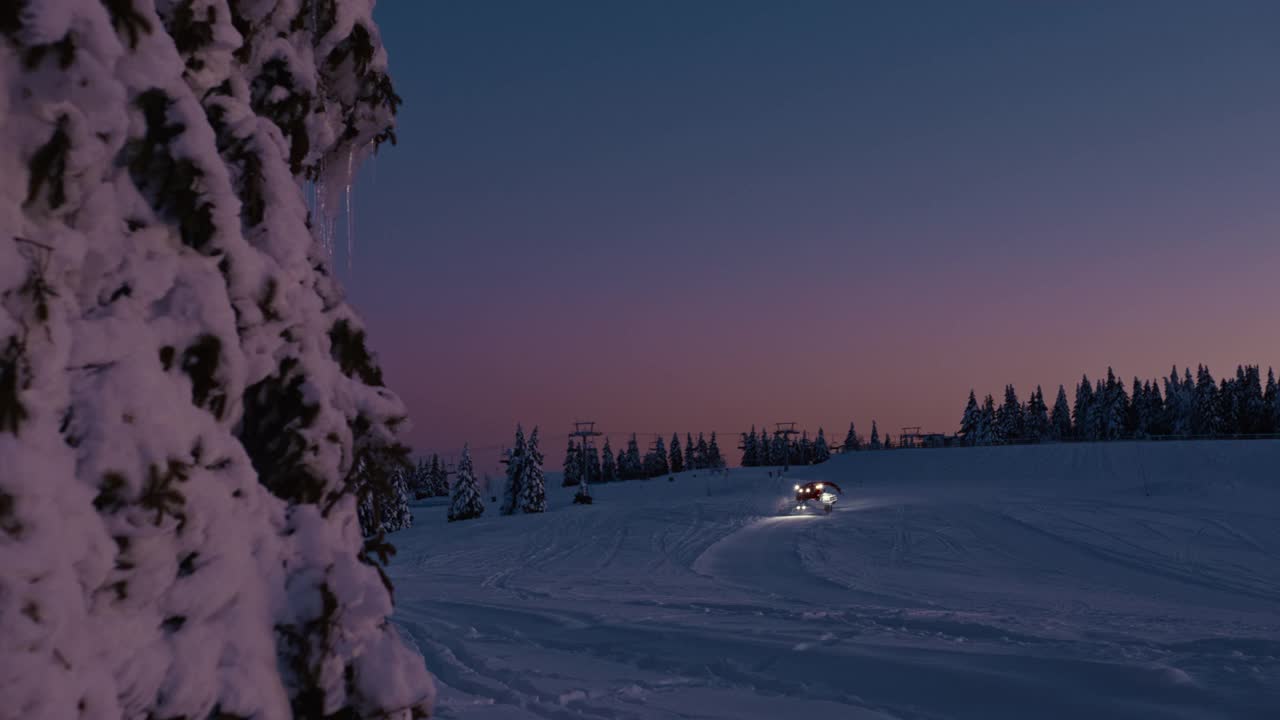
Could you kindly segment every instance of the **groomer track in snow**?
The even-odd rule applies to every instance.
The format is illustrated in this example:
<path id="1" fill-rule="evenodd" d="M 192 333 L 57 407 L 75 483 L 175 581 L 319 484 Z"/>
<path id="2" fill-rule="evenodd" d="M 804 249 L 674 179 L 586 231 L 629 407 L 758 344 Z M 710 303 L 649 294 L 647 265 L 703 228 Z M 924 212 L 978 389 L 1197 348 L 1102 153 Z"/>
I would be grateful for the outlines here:
<path id="1" fill-rule="evenodd" d="M 1118 443 L 857 453 L 771 479 L 763 469 L 598 486 L 593 507 L 572 506 L 572 488 L 557 489 L 547 513 L 446 523 L 443 507 L 418 507 L 415 526 L 395 536 L 396 623 L 418 646 L 438 679 L 440 718 L 1265 718 L 1280 706 L 1280 442 Z M 831 514 L 785 515 L 778 511 L 793 502 L 795 482 L 836 480 L 846 492 Z"/>

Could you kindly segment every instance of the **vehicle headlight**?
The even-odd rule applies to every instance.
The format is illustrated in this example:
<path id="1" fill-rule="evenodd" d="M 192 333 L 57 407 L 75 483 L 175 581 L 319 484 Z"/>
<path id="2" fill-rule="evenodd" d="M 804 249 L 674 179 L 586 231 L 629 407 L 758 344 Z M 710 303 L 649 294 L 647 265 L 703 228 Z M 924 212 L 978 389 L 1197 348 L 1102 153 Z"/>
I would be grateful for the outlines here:
<path id="1" fill-rule="evenodd" d="M 800 489 L 800 484 L 799 486 L 798 484 L 794 486 L 794 490 L 799 491 Z"/>
<path id="2" fill-rule="evenodd" d="M 823 490 L 824 485 L 820 483 L 816 485 L 816 489 L 820 491 Z"/>

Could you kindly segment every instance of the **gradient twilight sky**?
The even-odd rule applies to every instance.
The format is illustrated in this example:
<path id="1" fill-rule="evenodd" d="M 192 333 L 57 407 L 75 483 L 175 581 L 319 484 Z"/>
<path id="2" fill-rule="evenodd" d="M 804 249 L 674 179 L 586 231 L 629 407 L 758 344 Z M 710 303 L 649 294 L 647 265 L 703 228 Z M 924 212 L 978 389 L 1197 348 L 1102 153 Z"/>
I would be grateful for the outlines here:
<path id="1" fill-rule="evenodd" d="M 1047 393 L 1113 365 L 1122 377 L 1167 375 L 1170 364 L 1208 363 L 1217 376 L 1241 363 L 1280 364 L 1280 3 L 1269 1 L 906 2 L 702 0 L 616 1 L 381 0 L 375 11 L 400 95 L 399 143 L 365 165 L 355 189 L 356 250 L 353 270 L 341 272 L 389 380 L 412 410 L 414 449 L 455 453 L 465 440 L 482 449 L 509 442 L 516 423 L 542 426 L 548 463 L 558 468 L 571 420 L 596 419 L 617 448 L 626 433 L 719 431 L 727 448 L 749 424 L 793 420 L 841 439 L 851 419 L 867 434 L 873 419 L 895 436 L 903 424 L 954 432 L 969 389 L 997 395 L 1011 381 L 1024 397 L 1039 382 Z"/>

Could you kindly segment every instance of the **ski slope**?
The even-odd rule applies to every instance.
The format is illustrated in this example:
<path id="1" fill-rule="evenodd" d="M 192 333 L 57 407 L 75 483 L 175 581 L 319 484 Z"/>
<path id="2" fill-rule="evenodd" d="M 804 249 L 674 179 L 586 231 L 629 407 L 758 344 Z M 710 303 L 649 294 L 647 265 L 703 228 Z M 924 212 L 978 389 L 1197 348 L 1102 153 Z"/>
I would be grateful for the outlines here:
<path id="1" fill-rule="evenodd" d="M 1280 718 L 1280 442 L 1121 443 L 858 453 L 774 479 L 759 469 L 599 486 L 593 507 L 571 506 L 571 491 L 556 488 L 547 514 L 499 517 L 492 506 L 481 520 L 447 524 L 442 506 L 417 506 L 415 527 L 393 536 L 400 552 L 389 570 L 396 587 L 396 623 L 424 655 L 439 684 L 438 718 Z M 832 515 L 792 514 L 791 485 L 810 479 L 836 480 L 846 491 Z"/>

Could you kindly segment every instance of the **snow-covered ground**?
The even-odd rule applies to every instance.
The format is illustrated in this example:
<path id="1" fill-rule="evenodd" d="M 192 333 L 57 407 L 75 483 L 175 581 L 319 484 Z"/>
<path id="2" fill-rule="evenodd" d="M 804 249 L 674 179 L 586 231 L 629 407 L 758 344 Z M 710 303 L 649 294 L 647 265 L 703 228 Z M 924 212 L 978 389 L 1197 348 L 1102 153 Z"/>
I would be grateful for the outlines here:
<path id="1" fill-rule="evenodd" d="M 415 528 L 395 534 L 396 623 L 418 646 L 439 682 L 439 718 L 1280 718 L 1280 442 L 1122 443 L 861 453 L 771 479 L 763 470 L 734 469 L 728 478 L 701 476 L 597 486 L 595 506 L 572 506 L 571 491 L 557 488 L 546 515 L 499 517 L 492 506 L 481 520 L 447 524 L 442 506 L 417 506 Z M 845 497 L 830 516 L 787 514 L 792 484 L 802 479 L 832 479 L 844 485 Z"/>

